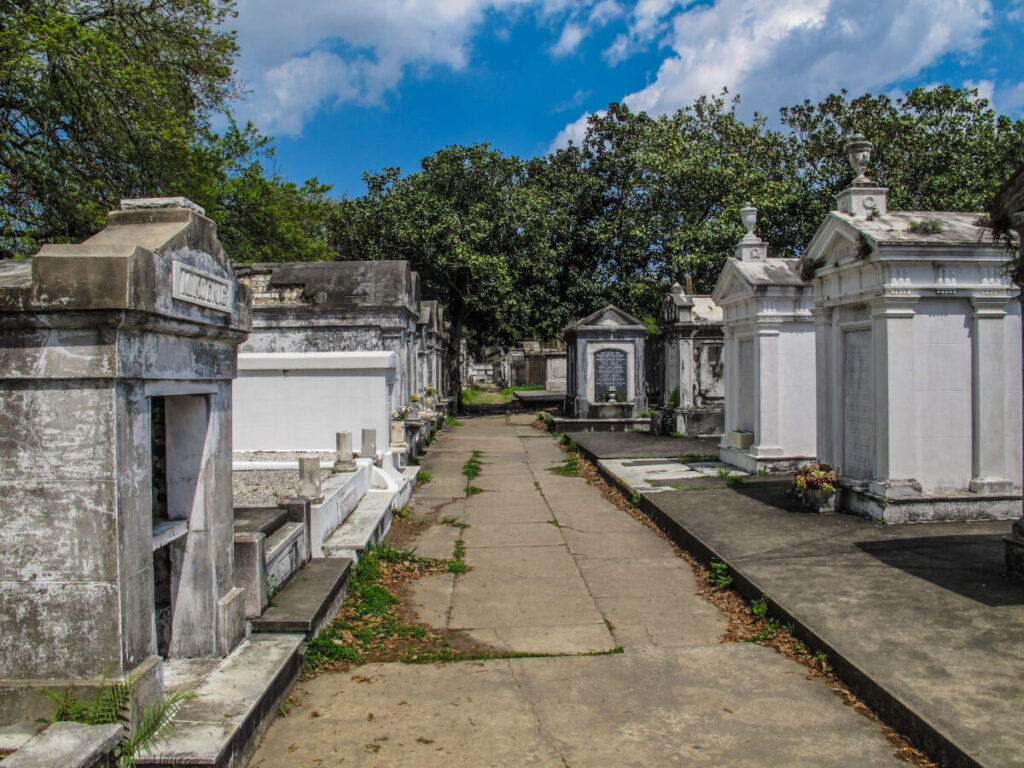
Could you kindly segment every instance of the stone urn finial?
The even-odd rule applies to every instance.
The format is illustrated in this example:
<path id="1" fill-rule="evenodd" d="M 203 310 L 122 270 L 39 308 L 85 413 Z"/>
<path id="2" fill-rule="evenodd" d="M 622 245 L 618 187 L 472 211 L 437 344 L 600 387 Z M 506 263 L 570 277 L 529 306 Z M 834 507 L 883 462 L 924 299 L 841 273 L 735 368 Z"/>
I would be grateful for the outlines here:
<path id="1" fill-rule="evenodd" d="M 758 209 L 754 207 L 748 201 L 740 211 L 741 222 L 747 231 L 744 240 L 748 240 L 757 237 L 752 233 L 757 223 L 757 217 Z"/>
<path id="2" fill-rule="evenodd" d="M 866 177 L 865 172 L 871 160 L 873 144 L 860 133 L 855 133 L 848 141 L 845 148 L 849 162 L 857 175 L 850 186 L 860 186 L 869 185 L 873 183 Z"/>

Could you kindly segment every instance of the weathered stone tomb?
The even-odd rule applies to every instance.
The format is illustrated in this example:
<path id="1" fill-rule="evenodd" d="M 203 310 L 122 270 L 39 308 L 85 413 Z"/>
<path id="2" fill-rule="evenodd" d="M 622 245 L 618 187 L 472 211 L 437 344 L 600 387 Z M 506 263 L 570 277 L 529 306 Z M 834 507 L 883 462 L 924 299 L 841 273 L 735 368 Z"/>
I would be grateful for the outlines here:
<path id="1" fill-rule="evenodd" d="M 817 457 L 838 467 L 843 485 L 839 500 L 842 508 L 890 522 L 948 519 L 1009 518 L 1020 515 L 1021 457 L 1021 318 L 1019 292 L 1004 269 L 1008 256 L 976 213 L 888 211 L 887 190 L 869 181 L 863 173 L 870 160 L 871 143 L 858 136 L 847 148 L 858 178 L 838 196 L 838 209 L 827 215 L 802 257 L 813 270 L 817 363 Z"/>
<path id="2" fill-rule="evenodd" d="M 725 359 L 725 429 L 719 449 L 720 460 L 752 473 L 762 469 L 789 470 L 816 456 L 816 417 L 815 339 L 812 315 L 812 287 L 801 279 L 799 259 L 767 258 L 768 245 L 754 234 L 757 212 L 751 205 L 740 211 L 747 233 L 734 249 L 734 256 L 727 261 L 712 296 L 724 313 Z"/>
<path id="3" fill-rule="evenodd" d="M 377 351 L 394 352 L 399 361 L 394 392 L 394 408 L 409 404 L 413 393 L 423 394 L 417 362 L 417 330 L 421 314 L 419 278 L 406 261 L 352 261 L 245 265 L 238 268 L 239 280 L 253 288 L 253 332 L 240 350 L 240 354 L 257 353 L 360 352 Z"/>
<path id="4" fill-rule="evenodd" d="M 608 305 L 566 329 L 565 338 L 567 357 L 567 389 L 565 407 L 567 415 L 580 419 L 636 419 L 647 406 L 644 373 L 644 340 L 646 328 L 643 322 L 616 307 Z"/>
<path id="5" fill-rule="evenodd" d="M 246 635 L 243 591 L 234 585 L 231 469 L 231 384 L 236 372 L 236 350 L 250 328 L 249 289 L 237 285 L 212 221 L 190 202 L 179 198 L 122 202 L 122 210 L 109 213 L 108 227 L 79 245 L 47 245 L 31 260 L 0 263 L 0 536 L 4 555 L 0 562 L 0 713 L 6 722 L 52 715 L 52 702 L 32 693 L 35 687 L 65 680 L 87 685 L 132 675 L 142 700 L 160 693 L 163 657 L 223 657 Z"/>
<path id="6" fill-rule="evenodd" d="M 688 436 L 721 434 L 723 428 L 725 405 L 722 311 L 711 296 L 689 295 L 679 283 L 674 283 L 662 304 L 661 367 L 663 401 L 672 407 L 672 417 L 676 433 Z"/>

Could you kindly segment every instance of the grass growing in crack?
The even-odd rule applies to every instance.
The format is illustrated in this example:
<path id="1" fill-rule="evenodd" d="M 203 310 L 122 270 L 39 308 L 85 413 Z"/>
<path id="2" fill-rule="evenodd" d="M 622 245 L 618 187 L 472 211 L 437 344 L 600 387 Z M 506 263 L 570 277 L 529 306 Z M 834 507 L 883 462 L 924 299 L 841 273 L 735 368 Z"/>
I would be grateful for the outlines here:
<path id="1" fill-rule="evenodd" d="M 433 478 L 432 473 L 428 471 L 423 469 L 419 469 L 417 473 L 417 483 L 429 483 Z"/>
<path id="2" fill-rule="evenodd" d="M 445 421 L 446 425 L 451 426 L 463 426 L 463 423 L 457 419 L 450 413 L 445 415 Z"/>
<path id="3" fill-rule="evenodd" d="M 474 451 L 472 456 L 464 464 L 462 470 L 462 474 L 470 481 L 478 477 L 482 471 L 482 466 L 478 458 L 479 451 Z"/>
<path id="4" fill-rule="evenodd" d="M 402 520 L 409 520 L 412 516 L 412 512 L 407 506 L 403 506 L 394 510 L 393 514 L 395 519 Z"/>
<path id="5" fill-rule="evenodd" d="M 470 485 L 466 485 L 465 491 L 467 495 L 474 495 L 479 494 L 484 492 L 484 489 L 476 486 Z"/>
<path id="6" fill-rule="evenodd" d="M 733 473 L 728 469 L 723 467 L 717 470 L 718 477 L 725 481 L 728 486 L 733 487 L 739 487 L 747 484 L 740 476 Z"/>
<path id="7" fill-rule="evenodd" d="M 606 651 L 597 651 L 581 653 L 548 653 L 526 652 L 460 652 L 450 648 L 443 648 L 437 651 L 430 651 L 405 655 L 399 660 L 408 663 L 435 663 L 459 661 L 475 661 L 505 659 L 534 658 L 554 658 L 572 656 L 596 656 L 619 655 L 624 653 L 624 648 L 620 645 Z"/>
<path id="8" fill-rule="evenodd" d="M 438 522 L 442 525 L 458 528 L 463 530 L 470 527 L 470 524 L 460 521 L 457 517 L 449 516 L 442 519 Z"/>
<path id="9" fill-rule="evenodd" d="M 570 449 L 567 457 L 562 465 L 555 467 L 551 469 L 554 473 L 563 476 L 578 477 L 580 470 L 579 453 Z"/>
<path id="10" fill-rule="evenodd" d="M 389 649 L 405 641 L 426 640 L 427 629 L 403 622 L 398 616 L 396 609 L 398 601 L 391 589 L 392 585 L 431 573 L 439 573 L 447 569 L 449 561 L 417 556 L 411 549 L 397 548 L 382 542 L 366 550 L 349 579 L 348 594 L 338 617 L 308 643 L 304 669 L 307 674 L 349 663 L 359 663 L 377 657 L 386 656 Z"/>
<path id="11" fill-rule="evenodd" d="M 458 575 L 468 572 L 469 568 L 465 561 L 465 545 L 463 540 L 459 537 L 454 544 L 453 557 L 448 563 L 448 571 L 453 574 Z"/>
<path id="12" fill-rule="evenodd" d="M 564 527 L 561 523 L 556 520 L 552 519 L 546 521 L 547 523 L 552 525 L 557 528 L 561 528 Z"/>

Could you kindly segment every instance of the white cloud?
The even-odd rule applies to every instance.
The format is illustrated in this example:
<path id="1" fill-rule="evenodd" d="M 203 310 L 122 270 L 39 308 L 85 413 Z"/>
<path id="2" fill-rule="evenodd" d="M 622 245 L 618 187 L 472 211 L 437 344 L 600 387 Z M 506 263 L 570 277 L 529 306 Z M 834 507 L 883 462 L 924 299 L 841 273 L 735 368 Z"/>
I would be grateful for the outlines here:
<path id="1" fill-rule="evenodd" d="M 297 134 L 306 120 L 325 105 L 351 100 L 373 103 L 399 85 L 410 66 L 428 72 L 433 66 L 462 70 L 472 58 L 472 39 L 492 11 L 509 16 L 531 9 L 543 20 L 563 13 L 577 4 L 570 0 L 363 0 L 357 3 L 334 0 L 303 0 L 284 11 L 277 0 L 238 0 L 238 17 L 234 21 L 241 49 L 240 76 L 253 94 L 239 108 L 240 117 L 258 119 L 261 129 Z"/>
<path id="2" fill-rule="evenodd" d="M 557 149 L 566 147 L 570 141 L 578 145 L 582 144 L 588 125 L 588 120 L 591 114 L 596 114 L 602 117 L 607 114 L 607 110 L 599 110 L 594 113 L 586 113 L 576 120 L 563 128 L 558 134 L 547 151 L 552 152 Z"/>
<path id="3" fill-rule="evenodd" d="M 563 27 L 561 35 L 558 41 L 551 49 L 551 53 L 556 57 L 568 55 L 575 52 L 587 33 L 587 29 L 583 26 L 573 23 L 568 23 Z"/>
<path id="4" fill-rule="evenodd" d="M 998 89 L 993 98 L 993 106 L 999 113 L 1018 117 L 1019 118 L 1024 117 L 1024 82 L 1018 82 Z"/>
<path id="5" fill-rule="evenodd" d="M 679 3 L 672 0 L 641 0 L 632 12 L 629 30 L 604 54 L 611 63 L 631 54 L 635 47 L 656 40 L 671 50 L 651 83 L 622 99 L 633 109 L 661 115 L 692 103 L 699 95 L 719 93 L 723 87 L 742 95 L 744 108 L 774 115 L 777 107 L 822 97 L 845 87 L 853 94 L 882 90 L 903 79 L 913 77 L 948 54 L 970 54 L 977 49 L 992 20 L 991 0 L 772 0 L 718 0 L 712 4 Z M 563 129 L 555 143 L 573 136 L 579 121 Z"/>
<path id="6" fill-rule="evenodd" d="M 987 100 L 991 106 L 994 101 L 995 84 L 993 80 L 982 80 L 978 81 L 970 80 L 964 81 L 964 87 L 970 89 L 977 89 L 979 96 Z"/>

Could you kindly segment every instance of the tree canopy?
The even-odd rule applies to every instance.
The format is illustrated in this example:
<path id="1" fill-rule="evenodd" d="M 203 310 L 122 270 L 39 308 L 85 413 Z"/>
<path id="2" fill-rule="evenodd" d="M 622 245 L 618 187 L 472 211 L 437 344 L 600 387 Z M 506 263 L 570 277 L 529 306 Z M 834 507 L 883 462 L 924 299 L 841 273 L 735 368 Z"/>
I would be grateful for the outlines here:
<path id="1" fill-rule="evenodd" d="M 326 257 L 325 236 L 318 226 L 305 223 L 312 217 L 324 224 L 323 197 L 328 189 L 314 179 L 298 187 L 266 174 L 258 159 L 272 152 L 267 140 L 250 125 L 240 129 L 232 124 L 222 137 L 211 130 L 211 117 L 224 113 L 238 92 L 232 71 L 237 50 L 234 36 L 223 24 L 234 14 L 233 0 L 0 0 L 0 258 L 32 254 L 43 242 L 78 241 L 102 227 L 105 213 L 124 197 L 185 195 L 204 207 L 223 226 L 236 251 L 247 257 L 298 259 Z"/>
<path id="2" fill-rule="evenodd" d="M 777 126 L 758 115 L 742 120 L 730 95 L 704 96 L 673 114 L 655 118 L 618 103 L 591 117 L 583 140 L 543 157 L 521 160 L 482 143 L 439 149 L 410 174 L 393 167 L 365 175 L 368 192 L 358 199 L 335 199 L 317 178 L 296 185 L 267 170 L 272 142 L 252 125 L 237 126 L 227 112 L 238 89 L 232 75 L 237 43 L 224 24 L 235 13 L 232 0 L 0 0 L 0 258 L 25 256 L 44 242 L 77 241 L 96 231 L 120 197 L 184 195 L 206 208 L 234 260 L 408 259 L 421 276 L 425 294 L 447 305 L 454 351 L 465 329 L 479 343 L 501 343 L 524 337 L 556 338 L 567 323 L 610 301 L 641 317 L 652 317 L 670 282 L 691 280 L 697 291 L 710 291 L 741 232 L 738 210 L 749 201 L 760 209 L 759 232 L 777 255 L 798 255 L 852 175 L 842 149 L 848 135 L 860 131 L 876 144 L 871 177 L 889 188 L 891 209 L 983 211 L 1003 182 L 1024 162 L 1024 123 L 997 114 L 976 91 L 941 87 L 913 90 L 900 99 L 868 94 L 851 99 L 845 92 L 781 109 Z M 210 125 L 216 115 L 227 115 L 227 128 L 218 134 Z"/>
<path id="3" fill-rule="evenodd" d="M 729 94 L 703 97 L 672 115 L 654 118 L 613 103 L 605 114 L 591 116 L 583 142 L 525 162 L 483 145 L 448 147 L 423 160 L 421 169 L 404 177 L 396 167 L 367 177 L 368 195 L 343 203 L 331 229 L 331 249 L 342 258 L 407 258 L 423 276 L 425 289 L 454 309 L 455 329 L 472 328 L 482 342 L 500 342 L 529 336 L 556 337 L 566 323 L 610 301 L 641 317 L 654 316 L 669 283 L 690 278 L 696 290 L 709 293 L 742 231 L 738 211 L 749 201 L 760 209 L 759 231 L 776 255 L 799 255 L 834 202 L 834 196 L 852 179 L 843 144 L 857 130 L 876 143 L 871 177 L 889 188 L 892 209 L 982 211 L 997 189 L 1024 160 L 1024 122 L 997 115 L 975 91 L 943 87 L 913 90 L 900 100 L 869 94 L 851 100 L 845 92 L 780 110 L 780 126 L 772 128 L 762 116 L 742 121 Z"/>

